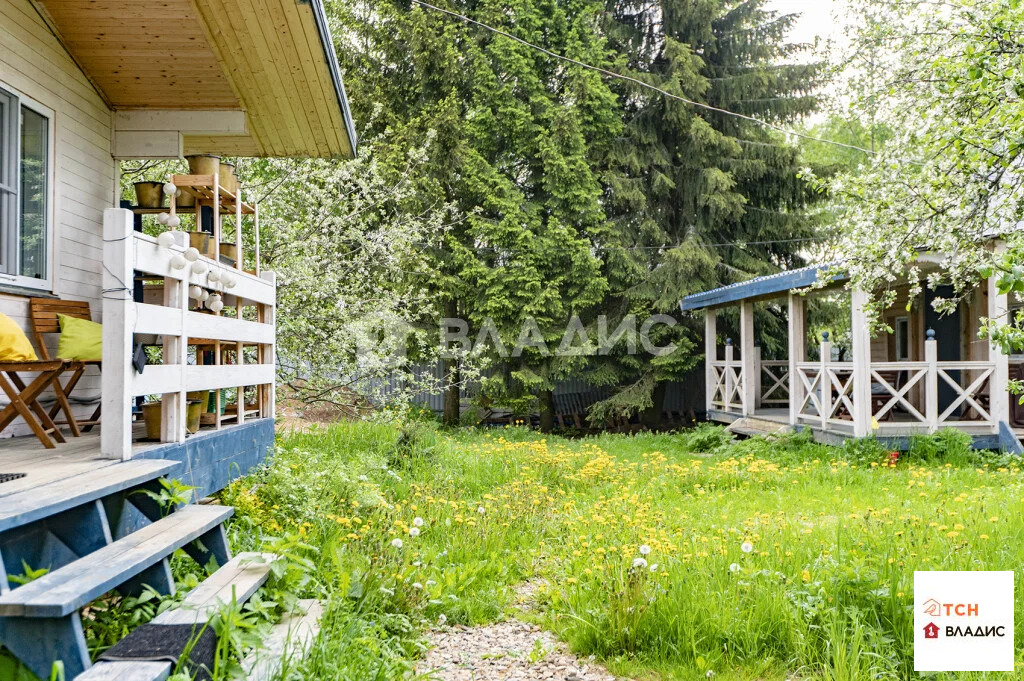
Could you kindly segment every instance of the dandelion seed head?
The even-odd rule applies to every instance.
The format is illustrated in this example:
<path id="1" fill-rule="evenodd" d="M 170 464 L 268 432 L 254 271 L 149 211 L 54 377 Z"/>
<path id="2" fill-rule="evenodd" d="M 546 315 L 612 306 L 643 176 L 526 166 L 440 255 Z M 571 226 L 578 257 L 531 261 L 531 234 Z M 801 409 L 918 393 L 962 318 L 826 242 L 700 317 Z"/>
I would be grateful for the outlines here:
<path id="1" fill-rule="evenodd" d="M 632 567 L 635 568 L 647 568 L 647 562 L 643 557 L 638 557 L 633 560 Z"/>
<path id="2" fill-rule="evenodd" d="M 729 566 L 729 570 L 734 573 L 739 571 L 740 567 L 737 563 L 733 563 Z"/>
<path id="3" fill-rule="evenodd" d="M 746 541 L 741 544 L 741 549 L 743 553 L 751 553 L 754 549 L 753 545 L 750 541 Z"/>
<path id="4" fill-rule="evenodd" d="M 639 550 L 640 554 L 645 556 L 650 554 L 651 552 L 651 548 L 648 544 L 644 544 L 639 547 Z"/>
<path id="5" fill-rule="evenodd" d="M 403 544 L 402 540 L 400 538 L 396 538 L 392 540 L 391 544 L 394 548 L 398 549 L 402 548 Z"/>

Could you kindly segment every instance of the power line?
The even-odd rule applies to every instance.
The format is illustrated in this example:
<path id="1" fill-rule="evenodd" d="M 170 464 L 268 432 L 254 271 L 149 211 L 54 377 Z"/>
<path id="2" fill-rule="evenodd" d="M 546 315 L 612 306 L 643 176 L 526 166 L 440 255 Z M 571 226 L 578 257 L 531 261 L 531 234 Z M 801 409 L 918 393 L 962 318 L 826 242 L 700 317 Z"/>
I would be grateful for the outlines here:
<path id="1" fill-rule="evenodd" d="M 499 29 L 456 12 L 438 7 L 422 0 L 412 0 L 412 3 L 461 20 L 507 38 L 532 49 L 539 51 L 555 59 L 561 60 L 602 74 L 606 76 L 627 81 L 661 94 L 667 97 L 701 109 L 745 120 L 787 135 L 791 135 L 804 139 L 854 150 L 870 155 L 877 155 L 875 151 L 858 146 L 826 139 L 792 130 L 743 114 L 731 111 L 682 97 L 635 78 L 599 67 L 556 53 Z"/>
<path id="2" fill-rule="evenodd" d="M 769 240 L 758 240 L 711 243 L 699 243 L 700 246 L 708 248 L 727 247 L 740 247 L 794 243 L 821 242 L 827 241 L 828 237 L 806 237 L 802 238 L 796 238 Z M 613 251 L 650 251 L 670 250 L 680 245 L 665 244 L 658 246 L 591 246 L 590 250 L 602 252 Z M 493 246 L 479 246 L 468 249 L 477 252 L 482 252 L 486 251 L 508 253 L 521 252 L 521 249 L 513 248 L 504 248 Z M 411 244 L 428 247 L 437 246 L 437 243 L 429 242 L 410 242 Z"/>

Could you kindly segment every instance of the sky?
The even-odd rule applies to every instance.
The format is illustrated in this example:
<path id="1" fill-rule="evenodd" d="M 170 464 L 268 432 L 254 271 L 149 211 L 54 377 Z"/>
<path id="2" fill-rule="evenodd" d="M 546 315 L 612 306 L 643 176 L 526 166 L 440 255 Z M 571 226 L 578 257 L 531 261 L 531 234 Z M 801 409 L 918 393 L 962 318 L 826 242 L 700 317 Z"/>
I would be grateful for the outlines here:
<path id="1" fill-rule="evenodd" d="M 801 17 L 789 36 L 793 42 L 801 42 L 814 43 L 816 35 L 824 40 L 831 38 L 840 39 L 842 32 L 840 23 L 841 17 L 833 15 L 840 13 L 844 6 L 844 0 L 769 0 L 766 8 L 785 13 L 799 13 Z"/>

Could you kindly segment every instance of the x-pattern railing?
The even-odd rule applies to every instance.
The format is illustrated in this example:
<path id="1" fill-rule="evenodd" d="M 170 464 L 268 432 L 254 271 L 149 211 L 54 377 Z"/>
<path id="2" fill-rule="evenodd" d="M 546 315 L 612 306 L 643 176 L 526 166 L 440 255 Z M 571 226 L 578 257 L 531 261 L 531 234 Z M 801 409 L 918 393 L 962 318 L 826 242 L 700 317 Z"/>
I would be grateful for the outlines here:
<path id="1" fill-rule="evenodd" d="M 803 398 L 798 410 L 799 416 L 816 417 L 820 418 L 823 411 L 820 387 L 822 383 L 823 374 L 819 364 L 797 365 L 797 376 L 803 388 Z M 808 410 L 811 406 L 814 410 Z"/>
<path id="2" fill-rule="evenodd" d="M 994 367 L 986 363 L 979 363 L 976 367 L 971 363 L 958 362 L 944 363 L 939 362 L 937 368 L 937 375 L 954 390 L 956 396 L 950 404 L 938 417 L 938 423 L 954 422 L 959 419 L 949 419 L 952 414 L 957 414 L 962 405 L 967 405 L 977 412 L 983 421 L 993 421 L 988 409 L 981 404 L 981 391 L 994 371 Z M 965 387 L 947 372 L 951 371 L 973 371 L 981 372 Z"/>
<path id="3" fill-rule="evenodd" d="M 906 381 L 899 387 L 893 385 L 887 377 L 885 370 L 873 368 L 871 373 L 873 384 L 880 386 L 888 393 L 889 399 L 873 413 L 873 417 L 877 422 L 890 416 L 895 408 L 899 407 L 919 422 L 927 422 L 926 418 L 913 404 L 908 397 L 914 387 L 927 377 L 927 367 L 914 368 L 918 363 L 899 363 L 896 372 L 906 374 Z M 873 401 L 882 401 L 873 394 Z"/>
<path id="4" fill-rule="evenodd" d="M 744 389 L 744 374 L 741 363 L 737 361 L 714 361 L 712 365 L 715 383 L 712 402 L 726 411 L 732 411 L 735 407 L 738 411 L 743 411 L 745 394 Z"/>
<path id="5" fill-rule="evenodd" d="M 769 381 L 762 381 L 761 404 L 788 404 L 789 398 L 789 363 L 782 361 L 761 361 L 762 376 Z"/>
<path id="6" fill-rule="evenodd" d="M 828 420 L 838 420 L 844 408 L 846 417 L 852 417 L 853 411 L 852 391 L 854 382 L 854 374 L 851 368 L 834 369 L 830 365 L 826 371 L 830 384 L 829 388 L 833 391 L 829 398 Z"/>

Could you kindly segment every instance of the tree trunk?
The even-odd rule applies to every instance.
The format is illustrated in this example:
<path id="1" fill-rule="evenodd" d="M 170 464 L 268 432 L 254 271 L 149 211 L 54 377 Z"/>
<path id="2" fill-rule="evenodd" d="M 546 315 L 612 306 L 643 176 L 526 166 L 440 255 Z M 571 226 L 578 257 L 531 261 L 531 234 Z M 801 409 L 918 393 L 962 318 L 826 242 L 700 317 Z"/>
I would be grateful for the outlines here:
<path id="1" fill-rule="evenodd" d="M 538 395 L 540 403 L 539 423 L 541 432 L 548 433 L 553 430 L 555 423 L 555 408 L 552 390 L 543 390 Z"/>
<path id="2" fill-rule="evenodd" d="M 661 425 L 663 409 L 667 388 L 667 384 L 664 380 L 656 383 L 652 393 L 652 406 L 644 410 L 640 416 L 640 421 L 642 425 L 649 429 L 655 429 Z"/>
<path id="3" fill-rule="evenodd" d="M 442 423 L 447 426 L 458 426 L 460 422 L 460 404 L 461 400 L 459 363 L 457 359 L 444 360 L 443 368 L 447 383 L 444 392 Z"/>
<path id="4" fill-rule="evenodd" d="M 458 426 L 460 422 L 460 405 L 461 399 L 459 362 L 457 358 L 443 360 L 443 369 L 446 382 L 444 393 L 442 423 L 446 426 Z M 453 299 L 444 303 L 444 314 L 446 318 L 455 318 L 457 314 L 457 304 Z"/>

